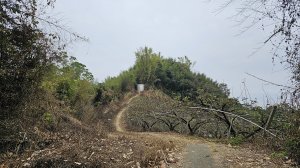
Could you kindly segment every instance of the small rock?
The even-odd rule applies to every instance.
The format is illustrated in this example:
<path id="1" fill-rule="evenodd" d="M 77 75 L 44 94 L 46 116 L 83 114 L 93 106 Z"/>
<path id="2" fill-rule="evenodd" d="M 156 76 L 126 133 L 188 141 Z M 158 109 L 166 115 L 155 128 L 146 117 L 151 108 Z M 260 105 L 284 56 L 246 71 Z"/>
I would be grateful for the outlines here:
<path id="1" fill-rule="evenodd" d="M 290 159 L 286 161 L 285 162 L 285 163 L 290 164 L 292 163 L 292 160 Z"/>
<path id="2" fill-rule="evenodd" d="M 37 151 L 34 151 L 31 156 L 32 157 L 38 156 L 39 154 L 40 152 L 41 154 L 41 150 Z"/>
<path id="3" fill-rule="evenodd" d="M 166 168 L 166 165 L 164 161 L 160 161 L 160 165 L 159 168 Z"/>
<path id="4" fill-rule="evenodd" d="M 31 165 L 29 163 L 25 163 L 24 162 L 23 167 L 29 167 Z"/>
<path id="5" fill-rule="evenodd" d="M 137 161 L 136 164 L 137 168 L 141 168 L 140 165 L 139 161 L 138 163 Z"/>
<path id="6" fill-rule="evenodd" d="M 77 162 L 73 162 L 77 165 L 81 165 L 83 163 Z"/>
<path id="7" fill-rule="evenodd" d="M 168 158 L 167 161 L 169 163 L 176 163 L 177 161 L 175 158 L 171 157 L 172 158 Z"/>
<path id="8" fill-rule="evenodd" d="M 175 155 L 175 153 L 173 152 L 171 153 L 170 153 L 167 155 L 174 157 Z"/>
<path id="9" fill-rule="evenodd" d="M 255 160 L 251 158 L 250 158 L 246 160 L 249 162 L 253 162 Z"/>
<path id="10" fill-rule="evenodd" d="M 88 159 L 89 159 L 93 156 L 95 152 L 92 152 Z"/>
<path id="11" fill-rule="evenodd" d="M 127 163 L 126 162 L 125 166 L 129 165 L 135 162 L 133 161 L 131 161 Z"/>
<path id="12" fill-rule="evenodd" d="M 8 154 L 8 157 L 10 157 L 14 154 L 12 152 L 8 152 L 7 156 Z"/>

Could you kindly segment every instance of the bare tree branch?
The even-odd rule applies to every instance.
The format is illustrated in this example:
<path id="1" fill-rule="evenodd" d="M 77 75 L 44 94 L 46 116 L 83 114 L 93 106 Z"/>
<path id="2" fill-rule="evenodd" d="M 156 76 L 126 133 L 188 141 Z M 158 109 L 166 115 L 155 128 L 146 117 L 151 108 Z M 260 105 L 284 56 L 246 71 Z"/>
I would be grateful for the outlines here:
<path id="1" fill-rule="evenodd" d="M 279 84 L 272 82 L 266 80 L 258 77 L 252 74 L 246 72 L 246 74 L 257 79 L 267 83 L 271 84 L 275 86 L 282 87 L 290 89 L 297 89 L 293 87 L 280 84 Z"/>
<path id="2" fill-rule="evenodd" d="M 222 113 L 228 114 L 232 116 L 234 116 L 250 123 L 255 126 L 260 128 L 261 129 L 265 130 L 267 132 L 271 135 L 275 137 L 277 137 L 276 135 L 263 127 L 256 123 L 250 120 L 245 118 L 233 113 L 225 111 L 215 109 L 202 107 L 189 107 L 192 109 L 201 109 L 210 111 L 214 111 Z"/>

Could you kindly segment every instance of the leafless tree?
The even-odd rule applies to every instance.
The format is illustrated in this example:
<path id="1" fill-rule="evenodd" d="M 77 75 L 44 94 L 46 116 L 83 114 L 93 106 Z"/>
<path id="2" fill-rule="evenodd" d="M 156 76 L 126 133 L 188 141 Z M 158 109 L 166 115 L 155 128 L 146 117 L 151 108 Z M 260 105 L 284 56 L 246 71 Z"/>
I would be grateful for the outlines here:
<path id="1" fill-rule="evenodd" d="M 299 108 L 300 88 L 300 50 L 299 52 L 300 44 L 300 0 L 229 0 L 221 5 L 220 10 L 223 10 L 231 6 L 237 6 L 238 11 L 234 17 L 237 19 L 239 24 L 244 28 L 242 32 L 243 32 L 260 24 L 264 30 L 271 30 L 268 36 L 264 42 L 265 44 L 269 43 L 273 45 L 273 61 L 276 57 L 282 63 L 293 73 L 291 80 L 293 84 L 293 89 L 284 89 L 288 93 L 284 95 L 289 98 L 291 104 Z"/>

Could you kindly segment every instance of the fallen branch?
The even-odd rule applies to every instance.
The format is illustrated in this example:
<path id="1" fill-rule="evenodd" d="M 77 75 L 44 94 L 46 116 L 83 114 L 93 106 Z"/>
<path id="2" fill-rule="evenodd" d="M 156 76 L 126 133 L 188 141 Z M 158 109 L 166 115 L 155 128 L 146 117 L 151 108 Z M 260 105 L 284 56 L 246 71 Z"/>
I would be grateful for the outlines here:
<path id="1" fill-rule="evenodd" d="M 205 110 L 214 111 L 226 114 L 233 116 L 234 116 L 250 123 L 253 125 L 254 125 L 260 128 L 261 129 L 262 129 L 271 135 L 275 137 L 277 137 L 276 135 L 265 128 L 254 122 L 250 120 L 240 116 L 233 113 L 221 110 L 213 109 L 213 108 L 197 107 L 189 107 L 192 109 L 201 109 Z"/>

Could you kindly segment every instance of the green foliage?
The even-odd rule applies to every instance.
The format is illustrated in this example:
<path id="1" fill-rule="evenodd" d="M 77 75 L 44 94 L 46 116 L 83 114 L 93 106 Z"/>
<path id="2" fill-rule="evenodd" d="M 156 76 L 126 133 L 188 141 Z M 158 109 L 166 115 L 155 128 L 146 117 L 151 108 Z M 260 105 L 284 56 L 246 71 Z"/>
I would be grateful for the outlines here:
<path id="1" fill-rule="evenodd" d="M 46 123 L 47 124 L 49 125 L 53 123 L 54 121 L 52 114 L 48 112 L 47 112 L 43 114 L 43 119 Z"/>
<path id="2" fill-rule="evenodd" d="M 300 164 L 300 138 L 298 137 L 299 138 L 295 138 L 288 140 L 287 139 L 286 146 L 287 154 L 290 158 L 295 159 L 293 160 L 299 164 Z"/>
<path id="3" fill-rule="evenodd" d="M 104 85 L 104 87 L 108 88 L 117 92 L 121 94 L 122 93 L 127 92 L 134 89 L 135 85 L 135 75 L 133 70 L 132 68 L 126 71 L 121 72 L 117 77 L 109 77 L 105 80 Z"/>
<path id="4" fill-rule="evenodd" d="M 229 143 L 234 146 L 236 146 L 242 144 L 245 140 L 243 136 L 242 135 L 238 135 L 240 136 L 232 137 L 229 139 Z"/>
<path id="5" fill-rule="evenodd" d="M 117 99 L 124 93 L 129 91 L 134 90 L 136 84 L 140 83 L 144 83 L 146 88 L 156 88 L 162 90 L 173 98 L 177 98 L 178 101 L 182 101 L 191 105 L 194 103 L 199 104 L 199 100 L 208 101 L 209 105 L 221 101 L 219 100 L 226 101 L 229 95 L 229 91 L 226 84 L 220 84 L 202 74 L 192 72 L 191 68 L 194 63 L 185 56 L 177 59 L 169 58 L 165 58 L 159 53 L 155 53 L 151 48 L 145 47 L 139 49 L 135 54 L 137 58 L 133 67 L 125 71 L 121 72 L 118 76 L 107 78 L 103 84 L 103 88 L 99 89 L 98 100 L 100 102 L 99 96 L 104 90 L 108 91 L 109 89 L 113 96 L 112 100 Z"/>
<path id="6" fill-rule="evenodd" d="M 136 57 L 136 61 L 134 67 L 135 74 L 137 83 L 146 83 L 152 85 L 156 77 L 155 76 L 155 72 L 157 68 L 158 62 L 159 62 L 161 58 L 160 54 L 153 53 L 153 50 L 150 48 L 146 47 L 141 49 L 135 53 Z"/>
<path id="7" fill-rule="evenodd" d="M 285 151 L 279 151 L 277 152 L 273 152 L 271 155 L 272 158 L 275 159 L 283 159 L 287 156 L 287 152 Z"/>
<path id="8" fill-rule="evenodd" d="M 91 105 L 94 98 L 96 94 L 96 84 L 94 83 L 92 74 L 86 68 L 86 66 L 80 63 L 74 58 L 71 57 L 70 59 L 65 59 L 63 64 L 59 65 L 52 65 L 44 79 L 42 83 L 42 88 L 52 93 L 60 100 L 71 106 L 74 111 L 74 114 L 79 118 L 83 117 L 84 111 L 87 110 L 82 108 Z"/>
<path id="9" fill-rule="evenodd" d="M 196 85 L 193 79 L 193 74 L 190 69 L 190 64 L 188 63 L 176 61 L 175 59 L 168 58 L 170 59 L 162 59 L 157 68 L 156 73 L 157 78 L 156 81 L 156 87 L 160 87 L 164 90 L 169 94 L 177 95 L 181 98 L 188 96 L 192 96 L 190 92 L 191 92 L 195 89 Z M 187 57 L 184 58 L 187 59 Z"/>
<path id="10" fill-rule="evenodd" d="M 99 84 L 97 89 L 97 93 L 96 96 L 94 100 L 94 105 L 98 105 L 100 104 L 105 105 L 112 101 L 117 100 L 118 100 L 126 93 L 134 90 L 136 85 L 135 78 L 135 73 L 134 71 L 131 67 L 129 70 L 121 72 L 117 77 L 109 77 L 105 79 L 104 83 Z"/>
<path id="11" fill-rule="evenodd" d="M 96 94 L 94 98 L 93 103 L 95 106 L 102 105 L 106 105 L 111 102 L 114 98 L 113 99 L 114 94 L 113 96 L 113 91 L 109 89 L 108 89 L 101 83 L 99 84 L 98 85 L 96 90 Z"/>
<path id="12" fill-rule="evenodd" d="M 141 49 L 136 53 L 137 59 L 134 69 L 136 70 L 137 82 L 141 81 L 150 87 L 152 86 L 161 89 L 174 98 L 177 97 L 181 100 L 185 99 L 194 100 L 200 95 L 204 93 L 215 96 L 220 97 L 227 98 L 229 95 L 229 91 L 226 84 L 219 84 L 207 77 L 203 74 L 195 73 L 191 71 L 192 61 L 185 56 L 177 59 L 169 58 L 165 58 L 158 53 L 154 53 L 152 49 L 146 47 Z"/>
<path id="13" fill-rule="evenodd" d="M 66 100 L 71 98 L 72 96 L 73 98 L 74 92 L 74 86 L 71 86 L 71 82 L 70 82 L 66 80 L 63 80 L 65 81 L 61 81 L 60 84 L 59 82 L 57 87 L 56 90 L 57 97 L 61 100 Z"/>

